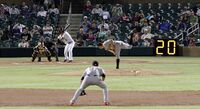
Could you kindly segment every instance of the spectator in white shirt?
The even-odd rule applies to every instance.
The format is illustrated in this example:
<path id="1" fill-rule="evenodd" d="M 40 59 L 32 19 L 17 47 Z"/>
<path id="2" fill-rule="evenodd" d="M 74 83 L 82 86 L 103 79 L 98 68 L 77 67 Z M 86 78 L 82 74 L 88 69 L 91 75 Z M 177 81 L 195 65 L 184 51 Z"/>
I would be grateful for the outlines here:
<path id="1" fill-rule="evenodd" d="M 29 46 L 28 40 L 27 42 L 25 39 L 22 39 L 22 43 L 21 41 L 18 45 L 18 47 L 23 48 L 28 48 Z"/>
<path id="2" fill-rule="evenodd" d="M 146 28 L 145 30 L 144 28 L 144 33 L 141 37 L 141 38 L 144 42 L 143 41 L 143 46 L 148 47 L 149 47 L 151 43 L 151 39 L 155 36 L 154 35 L 150 33 L 150 30 Z"/>
<path id="3" fill-rule="evenodd" d="M 58 8 L 55 7 L 55 5 L 52 5 L 50 9 L 49 7 L 48 13 L 51 13 L 49 14 L 53 13 L 57 15 L 59 14 L 59 12 Z"/>
<path id="4" fill-rule="evenodd" d="M 99 4 L 96 4 L 96 7 L 92 9 L 92 14 L 95 15 L 96 15 L 96 14 L 100 16 L 100 15 L 102 12 L 102 8 L 100 8 Z"/>
<path id="5" fill-rule="evenodd" d="M 9 8 L 9 14 L 12 15 L 19 15 L 20 13 L 19 9 L 16 8 L 14 4 L 13 3 L 11 8 Z"/>
<path id="6" fill-rule="evenodd" d="M 18 23 L 16 23 L 13 27 L 13 29 L 18 29 L 20 32 L 21 34 L 23 30 L 24 27 L 25 29 L 25 25 Z"/>
<path id="7" fill-rule="evenodd" d="M 103 29 L 109 30 L 109 25 L 104 21 L 103 20 L 101 24 L 99 24 L 98 29 L 101 30 L 103 26 L 105 28 Z"/>
<path id="8" fill-rule="evenodd" d="M 200 8 L 198 8 L 196 14 L 196 15 L 200 17 Z"/>
<path id="9" fill-rule="evenodd" d="M 100 17 L 101 15 L 103 19 L 106 20 L 110 19 L 110 13 L 105 9 L 104 8 L 100 15 Z"/>
<path id="10" fill-rule="evenodd" d="M 41 7 L 39 12 L 37 13 L 37 17 L 46 17 L 47 15 L 47 11 L 44 10 L 44 7 Z"/>
<path id="11" fill-rule="evenodd" d="M 120 4 L 116 4 L 112 9 L 111 14 L 112 12 L 112 21 L 116 23 L 117 22 L 118 22 L 120 18 L 123 14 L 122 6 Z"/>
<path id="12" fill-rule="evenodd" d="M 52 38 L 53 32 L 53 28 L 48 21 L 45 26 L 43 28 L 43 33 L 44 37 L 48 37 Z"/>

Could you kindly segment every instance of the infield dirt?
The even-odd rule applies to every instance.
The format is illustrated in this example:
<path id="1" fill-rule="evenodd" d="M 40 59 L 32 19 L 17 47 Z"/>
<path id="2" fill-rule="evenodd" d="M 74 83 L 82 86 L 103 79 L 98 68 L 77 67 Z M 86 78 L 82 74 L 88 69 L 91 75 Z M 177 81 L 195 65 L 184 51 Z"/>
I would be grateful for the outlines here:
<path id="1" fill-rule="evenodd" d="M 110 100 L 112 106 L 130 106 L 151 105 L 200 105 L 200 91 L 168 91 L 170 92 L 165 91 L 159 92 L 160 91 L 153 92 L 155 91 L 147 91 L 149 92 L 143 91 L 111 91 L 109 92 Z M 68 105 L 69 102 L 75 91 L 76 90 L 57 90 L 25 89 L 0 89 L 0 106 L 64 106 Z M 76 104 L 78 106 L 102 106 L 103 104 L 103 100 L 102 91 L 98 90 L 100 91 L 87 91 L 87 95 L 79 97 L 79 98 Z"/>

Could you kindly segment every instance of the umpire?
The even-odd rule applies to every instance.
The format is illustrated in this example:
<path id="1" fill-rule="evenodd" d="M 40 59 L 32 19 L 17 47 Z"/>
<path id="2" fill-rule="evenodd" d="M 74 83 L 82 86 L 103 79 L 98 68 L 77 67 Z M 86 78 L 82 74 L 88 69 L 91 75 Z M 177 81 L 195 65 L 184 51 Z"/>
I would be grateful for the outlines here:
<path id="1" fill-rule="evenodd" d="M 59 61 L 58 56 L 58 51 L 57 44 L 54 42 L 48 37 L 45 38 L 45 43 L 44 44 L 53 56 L 54 54 L 57 62 Z"/>

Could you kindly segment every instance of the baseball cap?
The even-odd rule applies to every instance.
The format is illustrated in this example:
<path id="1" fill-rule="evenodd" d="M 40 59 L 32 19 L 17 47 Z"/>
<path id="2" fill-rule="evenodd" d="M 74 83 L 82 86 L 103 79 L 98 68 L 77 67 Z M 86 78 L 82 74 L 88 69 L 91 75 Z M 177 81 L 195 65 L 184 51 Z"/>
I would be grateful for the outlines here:
<path id="1" fill-rule="evenodd" d="M 93 67 L 94 66 L 98 66 L 99 65 L 98 60 L 97 62 L 96 60 L 92 62 Z"/>
<path id="2" fill-rule="evenodd" d="M 84 16 L 84 19 L 87 19 L 87 16 Z"/>

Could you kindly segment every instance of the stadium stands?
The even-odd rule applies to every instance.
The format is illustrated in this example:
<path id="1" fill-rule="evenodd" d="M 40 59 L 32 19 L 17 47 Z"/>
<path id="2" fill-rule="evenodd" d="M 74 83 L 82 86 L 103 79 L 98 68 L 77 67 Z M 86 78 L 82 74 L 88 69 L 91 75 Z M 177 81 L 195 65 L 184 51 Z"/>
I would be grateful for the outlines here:
<path id="1" fill-rule="evenodd" d="M 12 5 L 2 4 L 0 6 L 0 30 L 2 34 L 0 37 L 1 40 L 0 47 L 18 47 L 18 44 L 23 41 L 25 40 L 20 36 L 24 33 L 22 32 L 24 28 L 28 28 L 28 33 L 32 34 L 31 35 L 31 39 L 26 43 L 29 43 L 30 46 L 27 47 L 32 47 L 36 45 L 38 40 L 40 36 L 43 32 L 43 28 L 46 24 L 48 21 L 53 28 L 55 28 L 53 30 L 56 30 L 59 19 L 59 10 L 53 5 L 55 4 L 49 5 L 47 6 L 49 7 L 43 7 L 43 5 L 35 5 L 37 4 L 28 5 L 24 2 L 23 1 L 21 5 L 17 5 L 13 4 Z M 54 36 L 51 36 L 51 38 L 54 38 Z M 54 34 L 55 31 L 53 31 Z"/>
<path id="2" fill-rule="evenodd" d="M 137 41 L 141 42 L 143 44 L 133 46 L 153 46 L 153 39 L 158 38 L 176 38 L 181 45 L 187 39 L 187 43 L 194 43 L 196 39 L 199 35 L 198 31 L 200 27 L 196 26 L 195 31 L 191 32 L 189 36 L 187 33 L 187 38 L 183 37 L 185 33 L 190 27 L 199 23 L 199 18 L 197 8 L 195 4 L 189 3 L 185 4 L 177 3 L 142 3 L 144 4 L 138 3 L 140 4 L 118 4 L 114 5 L 110 4 L 99 4 L 93 5 L 93 7 L 91 10 L 91 6 L 88 6 L 83 13 L 83 17 L 87 17 L 89 20 L 86 22 L 94 23 L 94 22 L 98 24 L 97 27 L 100 25 L 102 21 L 105 21 L 106 25 L 108 24 L 109 27 L 104 26 L 107 32 L 107 37 L 113 37 L 118 40 L 122 40 L 128 43 L 130 40 Z M 97 39 L 97 43 L 99 42 L 98 37 L 101 32 L 100 27 L 98 33 L 94 33 Z M 86 28 L 85 34 L 88 34 L 88 31 L 91 26 L 92 25 L 88 25 L 82 28 Z M 113 24 L 117 26 L 118 29 L 112 32 Z M 139 36 L 139 38 L 135 38 L 135 35 Z M 140 37 L 145 36 L 143 39 Z M 88 3 L 87 1 L 86 7 Z M 189 44 L 194 45 L 196 44 Z"/>
<path id="3" fill-rule="evenodd" d="M 174 38 L 179 40 L 180 44 L 187 46 L 192 45 L 194 46 L 196 44 L 188 44 L 193 43 L 200 41 L 199 34 L 199 24 L 200 10 L 195 4 L 189 3 L 150 3 L 116 4 L 94 4 L 87 1 L 84 6 L 82 19 L 79 27 L 83 29 L 84 38 L 74 37 L 77 42 L 81 42 L 83 44 L 77 43 L 77 46 L 96 46 L 100 42 L 105 40 L 108 38 L 113 38 L 117 40 L 122 40 L 128 43 L 131 39 L 134 43 L 135 41 L 134 46 L 153 46 L 153 39 L 158 38 Z M 22 42 L 21 35 L 24 28 L 28 26 L 28 30 L 31 35 L 31 38 L 28 42 L 30 48 L 36 45 L 38 40 L 43 31 L 50 29 L 45 29 L 47 21 L 52 28 L 52 36 L 46 35 L 48 37 L 55 39 L 55 35 L 59 26 L 64 24 L 58 24 L 60 17 L 59 9 L 54 6 L 53 4 L 49 5 L 38 5 L 34 4 L 28 5 L 24 2 L 20 5 L 14 5 L 0 4 L 0 47 L 18 47 L 19 42 Z M 71 27 L 75 27 L 73 23 Z M 76 26 L 76 30 L 80 30 Z M 76 35 L 80 35 L 78 31 Z"/>

